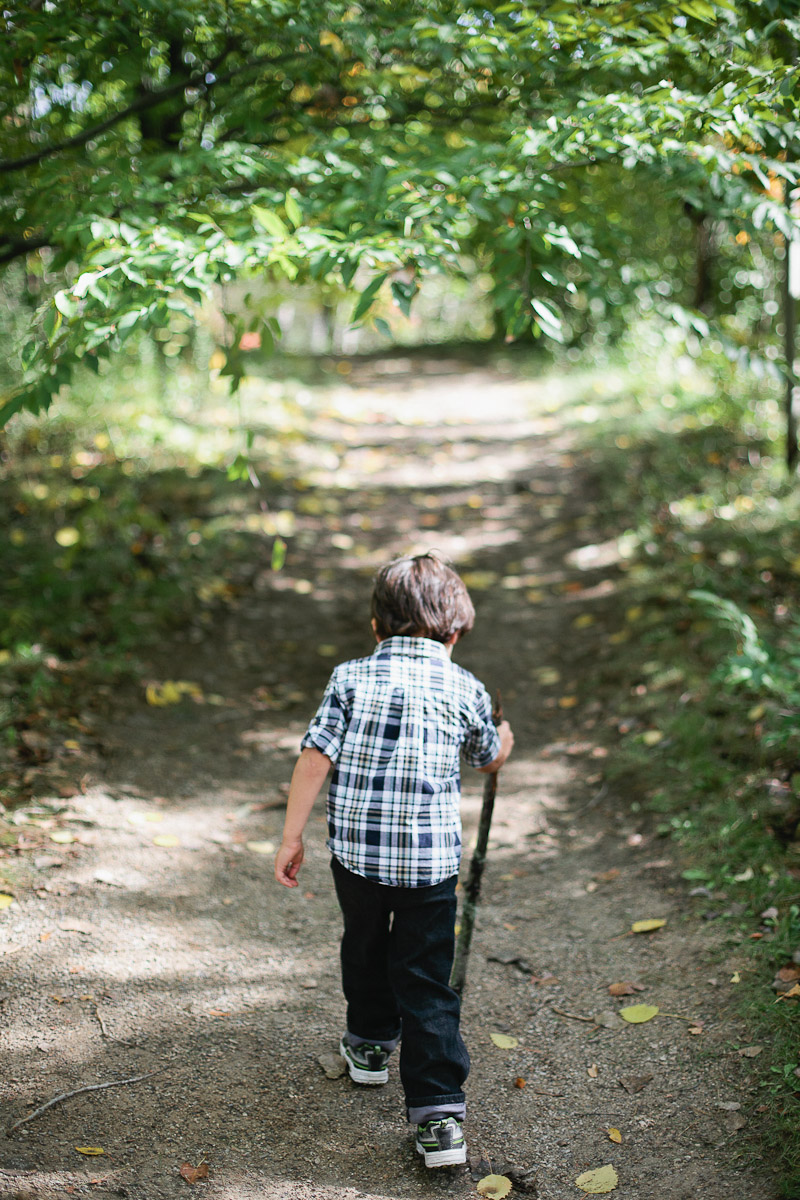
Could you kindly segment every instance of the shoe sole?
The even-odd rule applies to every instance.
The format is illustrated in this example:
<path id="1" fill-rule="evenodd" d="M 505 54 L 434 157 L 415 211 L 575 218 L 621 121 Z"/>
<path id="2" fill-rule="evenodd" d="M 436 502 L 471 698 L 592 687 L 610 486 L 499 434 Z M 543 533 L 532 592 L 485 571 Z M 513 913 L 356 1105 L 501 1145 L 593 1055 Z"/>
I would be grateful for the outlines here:
<path id="1" fill-rule="evenodd" d="M 425 1167 L 435 1168 L 462 1164 L 466 1162 L 467 1155 L 466 1150 L 466 1145 L 448 1150 L 440 1151 L 427 1151 L 421 1146 L 417 1144 L 416 1148 L 418 1153 L 424 1156 Z"/>
<path id="2" fill-rule="evenodd" d="M 341 1057 L 345 1060 L 351 1080 L 356 1083 L 368 1086 L 379 1086 L 387 1083 L 389 1076 L 388 1067 L 378 1071 L 370 1071 L 360 1068 L 347 1057 L 345 1042 L 341 1042 L 339 1052 Z"/>

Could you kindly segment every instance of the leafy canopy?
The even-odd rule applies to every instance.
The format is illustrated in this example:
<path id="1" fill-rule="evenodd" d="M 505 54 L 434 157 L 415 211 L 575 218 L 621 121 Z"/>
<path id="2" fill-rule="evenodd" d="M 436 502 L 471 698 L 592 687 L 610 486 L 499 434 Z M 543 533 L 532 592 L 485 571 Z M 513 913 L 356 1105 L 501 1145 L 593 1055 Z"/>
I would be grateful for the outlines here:
<path id="1" fill-rule="evenodd" d="M 42 411 L 80 363 L 93 369 L 136 329 L 154 331 L 235 278 L 309 279 L 349 286 L 366 279 L 352 317 L 360 322 L 384 283 L 406 311 L 424 271 L 464 271 L 468 261 L 483 260 L 494 277 L 494 304 L 510 337 L 527 330 L 561 337 L 561 303 L 583 278 L 599 283 L 620 269 L 613 234 L 585 186 L 576 205 L 561 203 L 577 177 L 600 180 L 604 171 L 637 172 L 641 188 L 736 219 L 744 230 L 772 226 L 790 237 L 794 221 L 782 200 L 780 180 L 797 180 L 798 18 L 793 0 L 645 0 L 488 4 L 464 9 L 441 0 L 328 0 L 112 0 L 38 0 L 4 9 L 5 36 L 0 47 L 0 213 L 0 267 L 21 258 L 44 277 L 42 301 L 20 359 L 20 384 L 0 410 L 2 420 L 23 408 Z M 235 384 L 242 372 L 239 345 L 242 333 L 257 328 L 267 345 L 278 331 L 274 318 L 233 318 L 226 367 Z"/>

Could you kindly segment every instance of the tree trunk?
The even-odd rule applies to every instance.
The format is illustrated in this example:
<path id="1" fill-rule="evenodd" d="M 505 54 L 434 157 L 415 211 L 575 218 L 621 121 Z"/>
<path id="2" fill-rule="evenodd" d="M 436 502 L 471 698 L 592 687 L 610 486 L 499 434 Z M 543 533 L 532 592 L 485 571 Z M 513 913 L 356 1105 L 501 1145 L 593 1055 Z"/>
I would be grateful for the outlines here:
<path id="1" fill-rule="evenodd" d="M 796 472 L 798 460 L 798 435 L 796 406 L 798 383 L 795 367 L 796 355 L 796 300 L 800 282 L 800 261 L 800 243 L 795 239 L 787 237 L 785 241 L 785 253 L 783 279 L 784 360 L 786 375 L 785 409 L 786 423 L 786 461 L 788 470 L 792 473 Z M 784 183 L 784 203 L 790 218 L 792 211 L 792 186 L 787 179 Z"/>

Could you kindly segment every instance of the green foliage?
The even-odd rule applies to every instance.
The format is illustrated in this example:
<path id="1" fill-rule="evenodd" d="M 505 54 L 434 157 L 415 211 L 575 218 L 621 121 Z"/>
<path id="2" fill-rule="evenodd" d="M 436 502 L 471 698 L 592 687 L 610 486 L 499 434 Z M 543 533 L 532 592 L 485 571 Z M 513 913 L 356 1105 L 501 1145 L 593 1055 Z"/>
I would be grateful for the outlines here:
<path id="1" fill-rule="evenodd" d="M 0 265 L 25 260 L 30 324 L 0 416 L 44 410 L 81 363 L 93 370 L 137 331 L 158 337 L 176 313 L 193 320 L 199 306 L 235 281 L 305 280 L 359 291 L 353 320 L 367 320 L 383 280 L 404 312 L 426 272 L 471 273 L 476 263 L 491 272 L 498 330 L 513 339 L 529 332 L 568 342 L 631 299 L 681 320 L 698 303 L 691 284 L 693 230 L 710 221 L 738 273 L 754 276 L 776 230 L 791 236 L 794 223 L 780 191 L 797 179 L 797 15 L 789 4 L 694 0 L 580 7 L 557 0 L 538 9 L 516 2 L 486 9 L 456 9 L 444 2 L 284 4 L 282 0 L 186 0 L 182 5 L 69 1 L 54 8 L 12 5 L 3 12 L 6 36 L 0 47 L 0 114 L 6 155 L 0 163 Z M 241 338 L 249 329 L 230 322 L 226 370 L 235 389 L 242 377 Z M 666 254 L 652 240 L 653 227 L 676 243 Z M 746 279 L 738 291 L 766 288 Z"/>

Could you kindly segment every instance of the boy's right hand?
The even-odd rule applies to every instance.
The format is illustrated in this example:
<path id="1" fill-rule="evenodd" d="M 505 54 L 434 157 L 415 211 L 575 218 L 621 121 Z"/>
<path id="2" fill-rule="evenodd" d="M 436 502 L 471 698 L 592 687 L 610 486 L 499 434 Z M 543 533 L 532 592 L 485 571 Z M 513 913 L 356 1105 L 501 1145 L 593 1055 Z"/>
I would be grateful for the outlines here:
<path id="1" fill-rule="evenodd" d="M 277 853 L 275 863 L 275 879 L 284 886 L 291 888 L 299 886 L 296 878 L 304 858 L 304 849 L 302 839 L 288 842 L 283 841 Z"/>
<path id="2" fill-rule="evenodd" d="M 491 763 L 484 767 L 478 768 L 482 773 L 488 774 L 497 772 L 505 762 L 509 756 L 513 748 L 514 742 L 514 736 L 508 721 L 504 720 L 497 727 L 497 731 L 500 741 L 500 751 L 498 755 Z"/>

